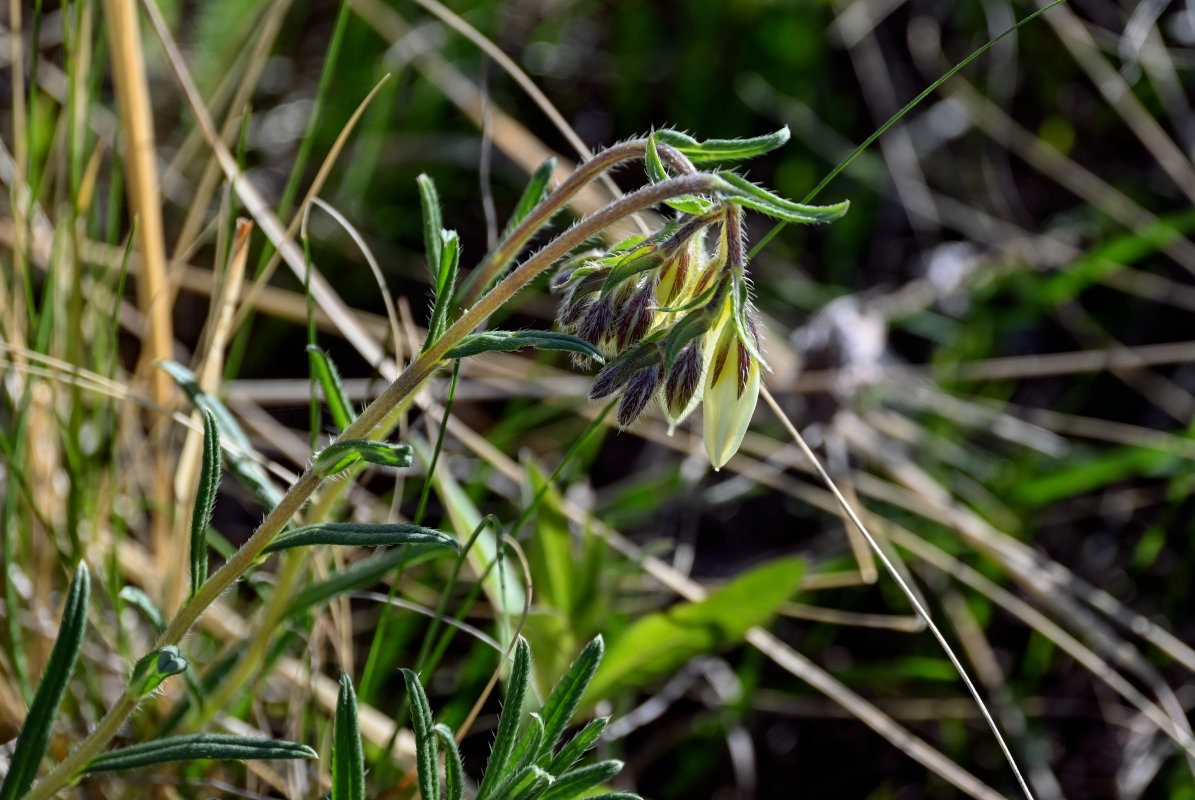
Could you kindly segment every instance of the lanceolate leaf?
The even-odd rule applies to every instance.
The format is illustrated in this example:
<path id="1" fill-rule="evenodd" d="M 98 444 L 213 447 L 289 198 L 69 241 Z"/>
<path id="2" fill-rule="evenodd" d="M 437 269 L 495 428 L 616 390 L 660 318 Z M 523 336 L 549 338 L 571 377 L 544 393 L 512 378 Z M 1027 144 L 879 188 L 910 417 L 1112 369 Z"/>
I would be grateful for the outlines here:
<path id="1" fill-rule="evenodd" d="M 516 645 L 515 661 L 511 672 L 506 699 L 499 721 L 497 734 L 481 785 L 477 794 L 477 800 L 487 800 L 505 777 L 517 742 L 523 707 L 530 680 L 531 659 L 529 644 L 520 636 Z"/>
<path id="2" fill-rule="evenodd" d="M 429 545 L 455 550 L 459 547 L 456 538 L 450 534 L 436 530 L 409 524 L 317 523 L 281 533 L 263 549 L 263 554 L 297 547 L 317 545 L 339 545 L 365 547 L 389 546 L 402 544 Z"/>
<path id="3" fill-rule="evenodd" d="M 420 794 L 422 798 L 440 799 L 438 767 L 438 756 L 434 721 L 427 698 L 416 673 L 408 669 L 402 669 L 407 688 L 416 745 L 416 762 Z"/>
<path id="4" fill-rule="evenodd" d="M 439 724 L 435 726 L 435 731 L 441 747 L 445 753 L 445 773 L 446 783 L 445 788 L 446 800 L 464 800 L 464 772 L 462 759 L 452 731 L 445 725 Z"/>
<path id="5" fill-rule="evenodd" d="M 722 171 L 717 173 L 724 183 L 719 189 L 719 194 L 724 198 L 772 217 L 790 223 L 824 223 L 831 222 L 843 216 L 849 208 L 849 201 L 843 201 L 837 204 L 828 206 L 816 206 L 797 203 L 778 196 L 732 172 Z"/>
<path id="6" fill-rule="evenodd" d="M 433 309 L 429 324 L 428 334 L 423 349 L 425 350 L 442 335 L 448 324 L 448 319 L 452 304 L 460 258 L 460 242 L 458 234 L 454 231 L 443 230 L 441 238 L 440 266 L 436 281 Z"/>
<path id="7" fill-rule="evenodd" d="M 657 140 L 656 134 L 651 134 L 648 138 L 645 156 L 645 165 L 648 176 L 652 183 L 658 183 L 667 179 L 669 175 L 659 155 L 656 144 Z M 706 212 L 710 206 L 709 202 L 693 195 L 682 195 L 665 201 L 667 205 L 677 210 L 690 214 L 698 215 Z"/>
<path id="8" fill-rule="evenodd" d="M 447 353 L 445 358 L 461 358 L 493 351 L 513 352 L 524 347 L 533 347 L 537 349 L 576 352 L 586 355 L 601 363 L 603 359 L 600 352 L 589 343 L 575 336 L 556 331 L 509 331 L 495 330 L 471 334 L 465 337 L 461 343 Z"/>
<path id="9" fill-rule="evenodd" d="M 549 772 L 555 775 L 562 774 L 571 767 L 590 749 L 595 745 L 609 723 L 609 717 L 599 717 L 589 722 L 569 740 L 551 760 L 547 768 Z"/>
<path id="10" fill-rule="evenodd" d="M 662 130 L 654 133 L 655 139 L 676 148 L 695 164 L 701 164 L 748 159 L 768 152 L 785 144 L 790 138 L 789 130 L 787 126 L 775 132 L 762 136 L 743 139 L 712 139 L 700 142 L 686 134 L 671 130 Z"/>
<path id="11" fill-rule="evenodd" d="M 544 198 L 548 194 L 549 183 L 555 173 L 557 162 L 555 157 L 550 157 L 541 164 L 532 175 L 509 220 L 502 235 L 503 240 L 525 219 Z"/>
<path id="12" fill-rule="evenodd" d="M 282 493 L 274 484 L 265 470 L 251 455 L 254 451 L 250 441 L 227 408 L 218 400 L 202 390 L 194 374 L 177 362 L 169 361 L 158 361 L 157 366 L 166 371 L 185 393 L 196 408 L 210 411 L 214 418 L 220 431 L 229 468 L 257 497 L 264 506 L 271 509 L 281 501 Z M 236 446 L 228 448 L 228 442 Z"/>
<path id="13" fill-rule="evenodd" d="M 213 513 L 220 480 L 221 466 L 221 456 L 219 430 L 215 417 L 209 409 L 201 409 L 204 426 L 204 440 L 200 476 L 191 520 L 190 541 L 191 595 L 195 594 L 207 579 L 208 563 L 207 529 Z"/>
<path id="14" fill-rule="evenodd" d="M 351 680 L 347 674 L 342 673 L 334 724 L 331 800 L 365 800 L 365 765 L 356 698 Z"/>
<path id="15" fill-rule="evenodd" d="M 423 232 L 427 262 L 433 286 L 439 286 L 439 273 L 441 262 L 441 243 L 442 217 L 438 195 L 433 180 L 424 173 L 416 178 L 420 194 L 423 222 Z"/>
<path id="16" fill-rule="evenodd" d="M 85 563 L 80 561 L 68 590 L 62 621 L 56 640 L 17 741 L 4 782 L 0 786 L 0 800 L 14 800 L 24 795 L 31 785 L 47 747 L 53 727 L 79 654 L 85 632 L 90 588 L 90 577 Z"/>
<path id="17" fill-rule="evenodd" d="M 313 759 L 317 757 L 315 751 L 305 745 L 287 741 L 209 733 L 172 737 L 140 743 L 104 753 L 93 759 L 83 771 L 87 773 L 106 772 L 133 769 L 163 763 L 201 759 L 234 760 Z"/>
<path id="18" fill-rule="evenodd" d="M 338 371 L 328 355 L 316 345 L 308 345 L 307 349 L 309 356 L 310 369 L 322 388 L 332 419 L 338 430 L 342 431 L 350 425 L 356 416 L 345 391 Z"/>
<path id="19" fill-rule="evenodd" d="M 322 450 L 315 458 L 315 469 L 322 476 L 330 476 L 345 469 L 360 460 L 380 465 L 401 468 L 409 467 L 412 461 L 413 453 L 411 447 L 407 445 L 360 439 L 352 439 L 335 442 Z"/>
<path id="20" fill-rule="evenodd" d="M 540 800 L 570 800 L 591 788 L 611 779 L 621 771 L 623 763 L 617 760 L 608 760 L 578 768 L 562 775 L 540 796 Z"/>
<path id="21" fill-rule="evenodd" d="M 545 733 L 540 755 L 549 754 L 554 750 L 576 710 L 603 657 L 604 649 L 604 642 L 600 634 L 589 643 L 553 689 L 540 712 L 544 721 Z M 552 769 L 553 774 L 559 774 L 558 770 Z"/>

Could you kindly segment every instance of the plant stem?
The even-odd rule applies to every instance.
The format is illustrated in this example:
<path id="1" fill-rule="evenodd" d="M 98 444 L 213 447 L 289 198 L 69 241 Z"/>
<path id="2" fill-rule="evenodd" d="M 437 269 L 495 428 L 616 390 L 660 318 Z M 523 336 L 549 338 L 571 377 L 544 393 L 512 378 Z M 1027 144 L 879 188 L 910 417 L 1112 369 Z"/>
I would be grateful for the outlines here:
<path id="1" fill-rule="evenodd" d="M 447 329 L 434 344 L 422 353 L 342 433 L 338 440 L 370 438 L 399 405 L 414 394 L 435 371 L 447 353 L 506 302 L 575 247 L 617 221 L 678 195 L 713 192 L 723 183 L 716 175 L 700 173 L 678 177 L 641 188 L 576 223 L 514 270 Z M 156 642 L 155 648 L 178 644 L 207 607 L 252 566 L 263 550 L 317 489 L 323 478 L 311 467 L 295 482 L 254 533 L 178 612 Z M 26 800 L 44 800 L 71 782 L 111 739 L 138 704 L 122 697 L 87 738 L 28 793 Z"/>

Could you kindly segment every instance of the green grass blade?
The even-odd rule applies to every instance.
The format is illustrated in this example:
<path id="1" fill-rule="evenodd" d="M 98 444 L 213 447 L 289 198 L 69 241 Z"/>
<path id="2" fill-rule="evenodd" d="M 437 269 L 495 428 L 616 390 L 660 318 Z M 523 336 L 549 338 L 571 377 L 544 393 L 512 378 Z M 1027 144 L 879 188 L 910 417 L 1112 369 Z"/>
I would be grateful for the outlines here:
<path id="1" fill-rule="evenodd" d="M 468 335 L 455 347 L 446 354 L 445 358 L 462 358 L 492 351 L 513 352 L 525 347 L 533 347 L 537 349 L 572 352 L 586 355 L 600 363 L 604 363 L 604 359 L 600 352 L 588 342 L 575 336 L 561 332 L 528 330 L 524 331 L 509 331 L 495 330 L 481 332 Z"/>
<path id="2" fill-rule="evenodd" d="M 607 760 L 573 770 L 562 775 L 540 796 L 540 800 L 570 800 L 581 795 L 586 790 L 610 780 L 622 770 L 623 762 L 616 760 Z"/>
<path id="3" fill-rule="evenodd" d="M 599 717 L 589 722 L 568 741 L 551 760 L 547 768 L 549 772 L 555 775 L 563 774 L 582 758 L 586 752 L 593 747 L 604 732 L 609 722 L 609 717 Z"/>
<path id="4" fill-rule="evenodd" d="M 164 622 L 161 612 L 144 591 L 137 587 L 125 585 L 120 591 L 118 597 L 138 609 L 154 627 L 156 631 L 161 632 L 164 628 Z"/>
<path id="5" fill-rule="evenodd" d="M 440 800 L 438 767 L 438 756 L 434 721 L 426 695 L 416 673 L 408 669 L 402 669 L 403 675 L 407 686 L 409 703 L 416 744 L 416 760 L 420 797 Z"/>
<path id="6" fill-rule="evenodd" d="M 446 755 L 445 760 L 445 786 L 446 800 L 464 800 L 464 771 L 462 759 L 452 731 L 446 726 L 438 723 L 435 727 L 435 732 Z"/>
<path id="7" fill-rule="evenodd" d="M 456 551 L 459 546 L 454 535 L 436 530 L 409 524 L 316 523 L 281 533 L 263 549 L 263 553 L 270 553 L 297 547 L 320 545 L 334 545 L 364 547 L 374 547 L 398 545 L 428 545 Z"/>
<path id="8" fill-rule="evenodd" d="M 31 785 L 48 745 L 51 733 L 79 655 L 86 628 L 90 586 L 90 576 L 86 564 L 80 560 L 69 588 L 60 628 L 44 672 L 17 741 L 4 782 L 0 786 L 0 800 L 13 800 L 24 795 Z"/>
<path id="9" fill-rule="evenodd" d="M 208 573 L 208 557 L 207 530 L 212 517 L 220 481 L 221 459 L 219 431 L 214 415 L 208 409 L 203 409 L 204 436 L 200 480 L 197 491 L 191 521 L 190 542 L 191 590 L 192 597 L 206 581 Z"/>
<path id="10" fill-rule="evenodd" d="M 408 445 L 361 439 L 349 439 L 335 442 L 319 452 L 314 460 L 314 467 L 318 474 L 325 477 L 335 474 L 362 460 L 375 464 L 403 469 L 412 465 L 413 449 Z"/>
<path id="11" fill-rule="evenodd" d="M 230 760 L 314 759 L 318 755 L 308 746 L 288 741 L 210 733 L 171 737 L 137 744 L 103 753 L 92 760 L 83 771 L 87 774 L 128 770 L 164 763 L 201 759 Z"/>
<path id="12" fill-rule="evenodd" d="M 604 653 L 604 639 L 599 635 L 589 642 L 551 692 L 541 711 L 545 726 L 545 736 L 540 755 L 550 754 L 555 748 L 576 711 L 586 690 L 598 669 Z M 552 770 L 553 774 L 558 774 L 557 770 Z"/>
<path id="13" fill-rule="evenodd" d="M 499 721 L 497 734 L 483 780 L 477 794 L 477 800 L 487 800 L 506 775 L 517 743 L 524 702 L 530 682 L 531 659 L 530 648 L 526 640 L 519 636 L 516 646 L 514 665 L 512 669 L 506 699 Z"/>
<path id="14" fill-rule="evenodd" d="M 320 384 L 333 421 L 338 430 L 342 431 L 350 425 L 356 416 L 345 391 L 338 371 L 326 352 L 314 344 L 307 346 L 311 371 Z"/>
<path id="15" fill-rule="evenodd" d="M 404 548 L 395 548 L 386 552 L 355 564 L 324 579 L 310 584 L 295 597 L 288 609 L 287 615 L 292 616 L 323 603 L 340 594 L 375 584 L 404 560 Z M 405 558 L 408 565 L 417 563 L 440 553 L 442 548 L 425 546 L 407 547 Z"/>
<path id="16" fill-rule="evenodd" d="M 334 725 L 331 800 L 365 800 L 365 768 L 364 753 L 359 724 L 357 701 L 350 676 L 342 672 Z"/>

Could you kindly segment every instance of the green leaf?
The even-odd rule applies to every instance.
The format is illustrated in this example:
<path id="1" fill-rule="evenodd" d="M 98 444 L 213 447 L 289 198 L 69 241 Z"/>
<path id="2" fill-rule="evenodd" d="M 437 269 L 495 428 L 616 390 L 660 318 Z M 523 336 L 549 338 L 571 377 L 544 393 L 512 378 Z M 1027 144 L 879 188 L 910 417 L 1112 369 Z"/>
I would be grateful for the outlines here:
<path id="1" fill-rule="evenodd" d="M 325 477 L 335 474 L 362 460 L 379 465 L 400 468 L 410 467 L 413 456 L 412 448 L 408 445 L 361 439 L 350 439 L 334 442 L 322 450 L 315 456 L 314 467 L 318 474 Z"/>
<path id="2" fill-rule="evenodd" d="M 843 201 L 837 204 L 828 206 L 818 206 L 796 203 L 776 195 L 732 172 L 722 171 L 717 174 L 724 184 L 717 189 L 719 194 L 726 199 L 788 223 L 803 223 L 810 224 L 831 222 L 842 217 L 849 209 L 849 201 Z"/>
<path id="3" fill-rule="evenodd" d="M 642 617 L 611 645 L 602 664 L 590 685 L 586 698 L 589 703 L 608 696 L 615 688 L 644 685 L 672 672 L 693 657 L 716 651 L 739 642 L 750 627 L 766 622 L 795 591 L 803 571 L 803 561 L 793 558 L 781 558 L 746 572 L 700 602 L 681 602 L 665 611 Z"/>
<path id="4" fill-rule="evenodd" d="M 365 547 L 374 547 L 398 545 L 429 545 L 454 550 L 458 550 L 458 543 L 453 535 L 425 527 L 409 524 L 318 523 L 279 533 L 263 550 L 263 554 L 297 547 L 319 545 L 335 545 Z"/>
<path id="5" fill-rule="evenodd" d="M 600 363 L 604 361 L 600 352 L 587 342 L 575 336 L 561 332 L 528 330 L 524 331 L 513 331 L 493 330 L 468 335 L 455 347 L 446 354 L 445 358 L 462 358 L 492 351 L 512 352 L 525 347 L 532 347 L 542 350 L 564 351 L 581 353 L 594 359 Z"/>
<path id="6" fill-rule="evenodd" d="M 594 746 L 608 725 L 609 717 L 599 717 L 589 722 L 569 740 L 552 759 L 547 768 L 549 772 L 555 775 L 563 773 L 583 757 L 586 752 Z"/>
<path id="7" fill-rule="evenodd" d="M 357 702 L 351 679 L 347 674 L 342 672 L 335 716 L 333 736 L 332 778 L 331 800 L 365 800 L 365 765 L 363 745 L 359 725 Z"/>
<path id="8" fill-rule="evenodd" d="M 695 164 L 732 161 L 752 158 L 778 148 L 787 142 L 791 136 L 786 126 L 776 132 L 756 137 L 741 139 L 711 139 L 701 142 L 685 134 L 671 130 L 662 130 L 655 132 L 654 138 L 677 149 Z"/>
<path id="9" fill-rule="evenodd" d="M 207 532 L 215 505 L 221 474 L 221 458 L 219 429 L 214 415 L 207 409 L 202 409 L 204 436 L 200 478 L 196 494 L 191 521 L 190 538 L 191 596 L 206 582 L 208 573 L 208 555 Z"/>
<path id="10" fill-rule="evenodd" d="M 438 340 L 447 327 L 459 266 L 460 252 L 460 243 L 458 234 L 454 231 L 443 230 L 442 233 L 441 262 L 435 288 L 434 302 L 427 335 L 423 348 L 425 350 L 434 342 Z"/>
<path id="11" fill-rule="evenodd" d="M 545 734 L 541 755 L 550 754 L 555 748 L 576 711 L 603 658 L 604 648 L 603 638 L 599 635 L 589 642 L 550 693 L 541 711 L 544 720 Z M 559 774 L 558 769 L 551 769 L 552 774 Z"/>
<path id="12" fill-rule="evenodd" d="M 307 345 L 311 374 L 316 377 L 323 391 L 332 419 L 338 430 L 343 431 L 353 422 L 356 416 L 345 391 L 338 371 L 326 352 L 315 345 Z"/>
<path id="13" fill-rule="evenodd" d="M 530 716 L 530 723 L 521 738 L 512 756 L 513 772 L 519 772 L 539 761 L 539 756 L 544 738 L 545 729 L 542 717 L 533 712 Z"/>
<path id="14" fill-rule="evenodd" d="M 434 730 L 446 755 L 445 760 L 446 800 L 464 800 L 464 772 L 462 760 L 457 743 L 451 730 L 445 725 L 437 724 Z"/>
<path id="15" fill-rule="evenodd" d="M 408 669 L 402 669 L 403 675 L 407 686 L 409 703 L 416 744 L 416 764 L 421 798 L 440 798 L 438 767 L 438 757 L 434 722 L 428 701 L 417 674 Z"/>
<path id="16" fill-rule="evenodd" d="M 560 775 L 552 785 L 540 796 L 539 800 L 570 800 L 580 795 L 586 790 L 610 780 L 622 770 L 623 762 L 616 760 L 607 760 L 575 769 Z"/>
<path id="17" fill-rule="evenodd" d="M 227 408 L 218 400 L 202 390 L 195 375 L 176 361 L 157 361 L 157 366 L 165 371 L 179 386 L 197 409 L 209 411 L 214 417 L 220 432 L 224 451 L 230 471 L 249 488 L 264 506 L 271 509 L 281 501 L 282 493 L 274 484 L 262 465 L 253 457 L 254 449 L 248 438 Z"/>
<path id="18" fill-rule="evenodd" d="M 525 639 L 518 637 L 515 651 L 515 661 L 511 672 L 505 704 L 500 715 L 497 733 L 485 773 L 476 796 L 476 800 L 487 800 L 502 781 L 509 769 L 516 744 L 525 700 L 530 681 L 531 657 L 530 648 Z"/>
<path id="19" fill-rule="evenodd" d="M 151 693 L 169 677 L 184 672 L 188 666 L 188 660 L 180 654 L 177 646 L 169 645 L 158 650 L 154 650 L 139 659 L 135 665 L 125 691 L 127 697 L 134 701 L 139 701 Z"/>
<path id="20" fill-rule="evenodd" d="M 31 785 L 47 747 L 53 727 L 78 658 L 86 628 L 90 586 L 90 577 L 86 564 L 81 560 L 76 569 L 67 594 L 61 625 L 44 672 L 19 735 L 4 782 L 0 786 L 0 800 L 13 800 L 24 795 Z"/>
<path id="21" fill-rule="evenodd" d="M 121 590 L 118 597 L 141 611 L 142 613 L 159 633 L 164 629 L 164 621 L 160 611 L 150 598 L 140 588 L 126 585 Z"/>
<path id="22" fill-rule="evenodd" d="M 501 794 L 502 797 L 510 797 L 510 800 L 530 800 L 541 797 L 545 791 L 553 782 L 553 776 L 537 766 L 532 765 L 524 769 L 521 773 L 517 773 L 509 794 Z"/>
<path id="23" fill-rule="evenodd" d="M 237 760 L 312 759 L 317 757 L 315 751 L 305 745 L 287 741 L 222 734 L 207 733 L 170 737 L 137 744 L 103 753 L 95 757 L 82 771 L 86 774 L 134 769 L 157 764 L 202 759 Z"/>
<path id="24" fill-rule="evenodd" d="M 654 184 L 668 179 L 669 175 L 659 155 L 656 145 L 657 138 L 655 134 L 650 134 L 645 154 L 645 166 L 649 180 Z M 713 205 L 708 201 L 693 195 L 681 195 L 663 202 L 667 205 L 684 213 L 698 215 L 706 213 Z"/>
<path id="25" fill-rule="evenodd" d="M 297 614 L 311 607 L 319 605 L 340 594 L 353 591 L 375 584 L 401 563 L 411 566 L 443 552 L 444 547 L 421 545 L 407 548 L 395 548 L 373 557 L 354 564 L 322 580 L 310 584 L 295 597 L 287 611 L 288 616 Z"/>
<path id="26" fill-rule="evenodd" d="M 420 196 L 423 224 L 423 232 L 428 269 L 430 273 L 433 287 L 439 287 L 439 273 L 442 262 L 441 252 L 442 248 L 441 234 L 442 230 L 442 218 L 438 194 L 433 180 L 427 174 L 421 174 L 416 178 Z"/>
<path id="27" fill-rule="evenodd" d="M 547 195 L 550 182 L 555 173 L 557 162 L 555 157 L 550 157 L 541 164 L 532 175 L 511 216 L 508 221 L 501 238 L 505 239 L 539 204 Z"/>

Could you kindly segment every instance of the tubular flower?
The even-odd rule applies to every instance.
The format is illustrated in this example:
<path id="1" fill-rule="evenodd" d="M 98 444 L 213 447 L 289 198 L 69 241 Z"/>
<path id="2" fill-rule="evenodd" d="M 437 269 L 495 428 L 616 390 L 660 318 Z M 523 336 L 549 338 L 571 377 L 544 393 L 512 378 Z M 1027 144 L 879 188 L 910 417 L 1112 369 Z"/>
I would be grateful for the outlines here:
<path id="1" fill-rule="evenodd" d="M 739 329 L 730 314 L 726 314 L 717 330 L 712 334 L 714 345 L 705 381 L 703 419 L 705 449 L 714 469 L 719 470 L 739 449 L 756 407 L 760 385 L 760 360 L 752 354 L 752 349 L 758 352 L 757 340 L 753 349 L 740 337 Z M 745 327 L 749 335 L 755 338 L 754 326 L 748 323 Z"/>

